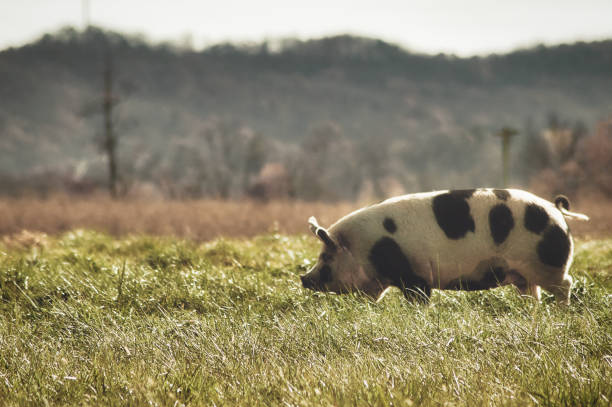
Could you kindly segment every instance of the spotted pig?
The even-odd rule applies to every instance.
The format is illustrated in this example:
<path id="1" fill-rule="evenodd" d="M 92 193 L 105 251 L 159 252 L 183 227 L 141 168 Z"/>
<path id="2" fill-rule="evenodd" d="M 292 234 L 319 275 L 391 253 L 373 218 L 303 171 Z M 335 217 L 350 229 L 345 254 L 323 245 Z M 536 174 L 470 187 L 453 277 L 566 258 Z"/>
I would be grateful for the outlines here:
<path id="1" fill-rule="evenodd" d="M 324 244 L 316 265 L 301 278 L 304 288 L 341 293 L 358 290 L 379 301 L 389 287 L 399 287 L 408 299 L 428 302 L 432 288 L 451 290 L 482 290 L 509 284 L 515 285 L 521 293 L 540 299 L 540 286 L 553 294 L 560 303 L 569 304 L 572 279 L 568 274 L 573 255 L 573 242 L 565 218 L 588 220 L 585 215 L 570 212 L 568 198 L 559 195 L 552 203 L 525 191 L 513 189 L 472 189 L 468 190 L 451 190 L 412 194 L 389 199 L 378 204 L 358 210 L 342 218 L 327 229 L 319 225 L 313 216 L 309 220 L 311 230 Z"/>

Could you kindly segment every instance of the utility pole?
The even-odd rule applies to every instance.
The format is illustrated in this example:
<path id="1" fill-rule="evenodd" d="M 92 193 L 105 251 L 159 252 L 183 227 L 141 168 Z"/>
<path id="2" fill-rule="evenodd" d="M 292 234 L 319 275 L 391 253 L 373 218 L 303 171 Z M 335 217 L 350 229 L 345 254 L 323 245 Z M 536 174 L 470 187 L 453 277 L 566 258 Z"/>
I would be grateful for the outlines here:
<path id="1" fill-rule="evenodd" d="M 86 29 L 89 27 L 90 23 L 90 18 L 89 14 L 90 9 L 89 4 L 89 0 L 82 0 L 82 12 L 83 28 Z"/>
<path id="2" fill-rule="evenodd" d="M 505 188 L 509 185 L 510 165 L 510 146 L 512 137 L 519 133 L 518 131 L 512 128 L 508 127 L 504 127 L 495 135 L 500 137 L 502 142 L 502 175 L 503 187 Z"/>
<path id="3" fill-rule="evenodd" d="M 118 196 L 118 184 L 117 153 L 117 138 L 113 128 L 112 111 L 115 101 L 112 91 L 113 79 L 112 55 L 109 46 L 106 50 L 105 60 L 104 81 L 103 113 L 104 117 L 104 138 L 103 147 L 107 155 L 109 168 L 109 190 L 112 197 L 115 198 Z"/>

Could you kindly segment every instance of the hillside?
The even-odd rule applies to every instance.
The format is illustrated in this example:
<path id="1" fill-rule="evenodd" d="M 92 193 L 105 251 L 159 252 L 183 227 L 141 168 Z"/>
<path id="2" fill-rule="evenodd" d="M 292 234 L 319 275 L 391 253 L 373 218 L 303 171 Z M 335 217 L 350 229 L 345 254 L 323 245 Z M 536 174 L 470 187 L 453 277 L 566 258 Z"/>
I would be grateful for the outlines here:
<path id="1" fill-rule="evenodd" d="M 415 54 L 394 45 L 373 39 L 343 36 L 308 41 L 286 40 L 271 43 L 242 45 L 222 44 L 197 52 L 166 44 L 152 45 L 142 39 L 91 28 L 83 32 L 67 28 L 29 45 L 0 52 L 0 176 L 7 180 L 45 180 L 52 173 L 71 181 L 99 183 L 105 179 L 105 160 L 99 149 L 102 124 L 101 105 L 105 51 L 110 49 L 114 66 L 117 133 L 120 137 L 120 166 L 124 179 L 133 184 L 147 182 L 166 194 L 207 196 L 238 196 L 252 186 L 267 163 L 278 163 L 291 184 L 289 194 L 300 197 L 352 198 L 369 184 L 375 191 L 392 187 L 377 185 L 383 179 L 408 191 L 438 187 L 499 184 L 499 141 L 491 135 L 503 126 L 518 128 L 524 137 L 517 137 L 514 181 L 520 183 L 530 174 L 523 154 L 541 129 L 549 125 L 552 118 L 567 127 L 586 126 L 587 132 L 612 112 L 612 41 L 532 48 L 503 55 L 467 58 Z"/>

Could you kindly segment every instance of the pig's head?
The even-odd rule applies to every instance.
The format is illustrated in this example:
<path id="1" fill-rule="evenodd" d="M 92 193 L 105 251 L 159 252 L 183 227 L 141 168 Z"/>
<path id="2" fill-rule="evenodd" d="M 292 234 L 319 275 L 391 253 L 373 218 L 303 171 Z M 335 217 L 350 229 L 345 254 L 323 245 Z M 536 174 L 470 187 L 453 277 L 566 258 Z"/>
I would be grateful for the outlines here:
<path id="1" fill-rule="evenodd" d="M 346 241 L 340 237 L 339 239 L 334 237 L 324 228 L 320 226 L 314 217 L 310 217 L 309 221 L 310 231 L 324 244 L 314 267 L 301 277 L 303 287 L 317 291 L 343 293 L 354 291 L 361 291 L 377 300 L 386 288 L 375 278 L 368 276 L 363 267 L 356 259 L 351 252 Z"/>

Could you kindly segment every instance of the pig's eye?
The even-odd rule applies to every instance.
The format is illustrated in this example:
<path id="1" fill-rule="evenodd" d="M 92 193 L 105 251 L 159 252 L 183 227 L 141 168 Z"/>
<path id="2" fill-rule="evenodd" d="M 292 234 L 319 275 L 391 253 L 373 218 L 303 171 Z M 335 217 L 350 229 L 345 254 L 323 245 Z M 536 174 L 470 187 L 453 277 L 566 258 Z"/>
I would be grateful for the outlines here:
<path id="1" fill-rule="evenodd" d="M 333 259 L 333 255 L 325 252 L 321 254 L 321 260 L 326 263 L 328 263 L 332 261 Z"/>
<path id="2" fill-rule="evenodd" d="M 332 272 L 330 267 L 327 265 L 326 265 L 322 267 L 320 271 L 320 281 L 321 283 L 325 283 L 331 281 L 331 276 Z"/>

